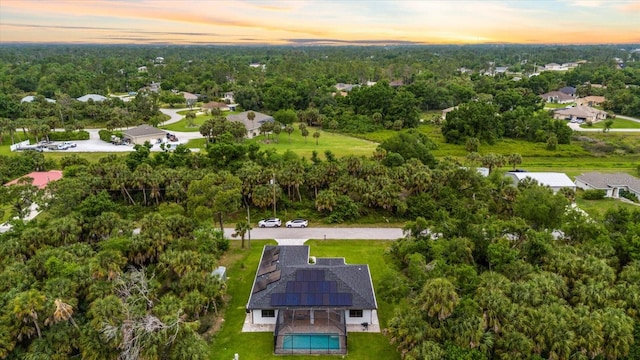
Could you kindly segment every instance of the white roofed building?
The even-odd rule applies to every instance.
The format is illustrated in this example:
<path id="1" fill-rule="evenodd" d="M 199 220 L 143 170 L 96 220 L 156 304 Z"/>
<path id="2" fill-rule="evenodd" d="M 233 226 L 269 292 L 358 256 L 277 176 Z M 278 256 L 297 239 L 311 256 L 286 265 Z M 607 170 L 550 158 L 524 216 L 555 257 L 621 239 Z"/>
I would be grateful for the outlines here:
<path id="1" fill-rule="evenodd" d="M 512 178 L 516 186 L 522 181 L 528 178 L 534 180 L 541 185 L 550 187 L 554 193 L 563 188 L 569 188 L 575 191 L 576 187 L 575 183 L 564 173 L 546 172 L 507 172 L 505 176 Z"/>

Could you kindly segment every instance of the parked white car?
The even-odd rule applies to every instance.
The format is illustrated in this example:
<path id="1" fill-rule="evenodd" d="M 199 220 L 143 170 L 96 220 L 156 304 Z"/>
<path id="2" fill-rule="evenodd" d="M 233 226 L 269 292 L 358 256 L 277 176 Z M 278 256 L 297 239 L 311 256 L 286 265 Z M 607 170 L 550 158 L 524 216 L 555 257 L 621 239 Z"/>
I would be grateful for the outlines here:
<path id="1" fill-rule="evenodd" d="M 269 219 L 264 219 L 259 221 L 258 224 L 258 226 L 262 228 L 269 227 L 280 227 L 281 225 L 281 220 L 278 218 L 267 218 Z"/>
<path id="2" fill-rule="evenodd" d="M 308 226 L 308 220 L 304 219 L 294 219 L 286 222 L 286 227 L 288 228 L 292 228 L 296 227 L 300 228 L 304 228 Z"/>
<path id="3" fill-rule="evenodd" d="M 65 145 L 69 147 L 74 148 L 78 145 L 77 144 L 72 142 L 63 142 L 63 145 Z"/>

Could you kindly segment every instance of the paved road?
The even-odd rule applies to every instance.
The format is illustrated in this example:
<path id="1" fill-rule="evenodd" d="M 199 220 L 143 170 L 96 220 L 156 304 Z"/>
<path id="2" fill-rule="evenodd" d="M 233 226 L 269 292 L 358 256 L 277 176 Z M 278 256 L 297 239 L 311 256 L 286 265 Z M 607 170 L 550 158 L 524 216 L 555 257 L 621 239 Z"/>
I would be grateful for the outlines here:
<path id="1" fill-rule="evenodd" d="M 300 245 L 309 239 L 329 239 L 352 240 L 395 240 L 404 236 L 401 228 L 322 228 L 311 227 L 307 228 L 255 228 L 251 230 L 251 240 L 276 239 L 280 245 Z M 232 228 L 225 228 L 225 234 L 229 239 L 234 239 L 231 235 L 234 231 Z"/>

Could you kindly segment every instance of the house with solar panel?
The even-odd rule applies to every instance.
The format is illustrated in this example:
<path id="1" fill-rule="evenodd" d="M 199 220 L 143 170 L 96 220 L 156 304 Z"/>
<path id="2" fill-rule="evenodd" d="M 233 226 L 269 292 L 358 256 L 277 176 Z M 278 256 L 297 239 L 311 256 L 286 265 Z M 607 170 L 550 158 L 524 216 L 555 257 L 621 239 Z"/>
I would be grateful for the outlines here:
<path id="1" fill-rule="evenodd" d="M 365 264 L 346 264 L 344 258 L 314 258 L 309 255 L 310 247 L 306 246 L 265 246 L 246 308 L 247 317 L 242 331 L 274 331 L 274 354 L 347 354 L 347 332 L 380 331 L 377 313 L 377 304 L 369 267 Z"/>

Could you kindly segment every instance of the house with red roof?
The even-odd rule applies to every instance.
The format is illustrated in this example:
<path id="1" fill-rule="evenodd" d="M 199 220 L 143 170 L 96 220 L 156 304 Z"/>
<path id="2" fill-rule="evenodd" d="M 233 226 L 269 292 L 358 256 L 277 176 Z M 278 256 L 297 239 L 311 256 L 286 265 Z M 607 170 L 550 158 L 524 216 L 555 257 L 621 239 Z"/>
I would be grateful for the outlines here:
<path id="1" fill-rule="evenodd" d="M 29 178 L 33 179 L 32 184 L 33 185 L 40 189 L 44 189 L 49 183 L 61 179 L 63 175 L 62 171 L 58 170 L 53 170 L 45 172 L 33 172 L 11 181 L 4 185 L 7 186 L 18 184 L 22 179 Z"/>

